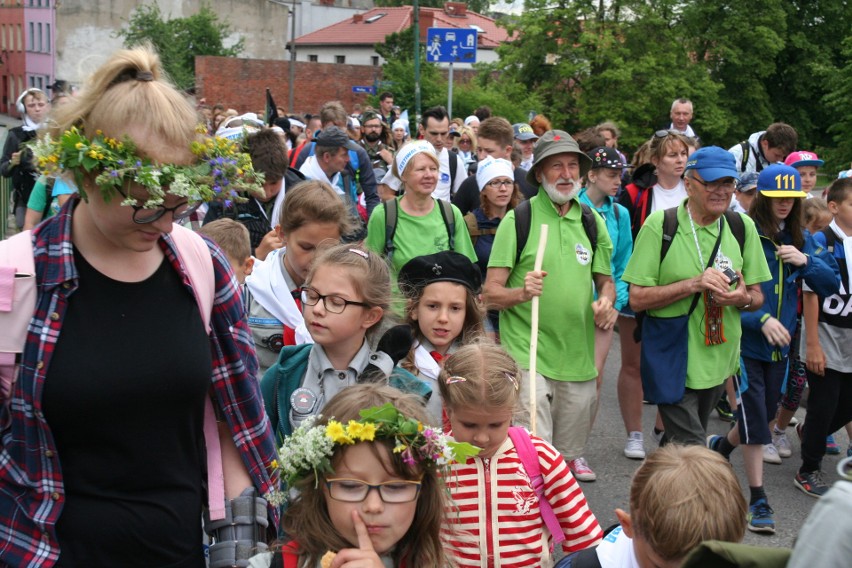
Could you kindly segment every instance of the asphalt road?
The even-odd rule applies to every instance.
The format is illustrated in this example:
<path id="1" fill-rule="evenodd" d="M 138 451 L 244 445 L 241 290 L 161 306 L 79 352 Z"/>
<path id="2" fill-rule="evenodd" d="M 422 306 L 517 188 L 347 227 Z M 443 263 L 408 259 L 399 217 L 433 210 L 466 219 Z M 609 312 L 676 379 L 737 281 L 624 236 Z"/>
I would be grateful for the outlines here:
<path id="1" fill-rule="evenodd" d="M 620 363 L 620 343 L 616 336 L 607 361 L 603 383 L 601 404 L 585 456 L 590 466 L 597 473 L 597 481 L 580 484 L 594 513 L 604 529 L 617 522 L 614 512 L 615 507 L 629 510 L 629 489 L 631 476 L 641 462 L 627 458 L 622 454 L 626 438 L 616 396 L 616 381 Z M 772 547 L 792 547 L 799 528 L 817 500 L 806 495 L 793 485 L 793 479 L 800 465 L 798 440 L 791 427 L 788 432 L 793 448 L 793 457 L 785 459 L 781 465 L 765 464 L 764 485 L 769 501 L 775 512 L 776 530 L 775 535 L 764 535 L 747 532 L 744 543 Z M 827 480 L 830 484 L 837 480 L 836 466 L 849 443 L 844 431 L 836 437 L 844 450 L 841 456 L 826 456 L 823 465 Z M 655 406 L 644 405 L 643 421 L 646 453 L 657 446 L 651 435 L 655 417 Z M 744 489 L 744 494 L 748 500 L 748 487 L 742 460 L 742 452 L 738 449 L 732 454 L 731 461 Z M 709 423 L 710 434 L 721 434 L 727 431 L 729 424 L 718 419 L 715 412 Z M 801 408 L 796 416 L 802 421 L 805 411 Z"/>

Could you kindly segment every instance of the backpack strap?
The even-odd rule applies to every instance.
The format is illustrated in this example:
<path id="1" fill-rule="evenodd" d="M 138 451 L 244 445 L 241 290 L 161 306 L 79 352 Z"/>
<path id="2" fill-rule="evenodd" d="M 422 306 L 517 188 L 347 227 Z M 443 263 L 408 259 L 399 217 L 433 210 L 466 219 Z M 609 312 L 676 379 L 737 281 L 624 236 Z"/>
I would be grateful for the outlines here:
<path id="1" fill-rule="evenodd" d="M 454 152 L 448 152 L 448 161 L 450 173 L 450 196 L 451 200 L 455 195 L 454 186 L 454 180 L 455 180 L 458 167 L 458 154 Z"/>
<path id="2" fill-rule="evenodd" d="M 6 405 L 11 397 L 12 388 L 17 376 L 17 359 L 23 352 L 26 343 L 27 331 L 36 307 L 37 287 L 31 231 L 24 231 L 0 242 L 0 317 L 3 324 L 3 332 L 0 338 L 0 405 Z"/>
<path id="3" fill-rule="evenodd" d="M 836 240 L 836 236 L 834 232 L 830 227 L 826 227 L 821 231 L 825 237 L 826 241 L 825 249 L 827 250 L 829 254 L 833 256 Z"/>
<path id="4" fill-rule="evenodd" d="M 664 260 L 672 243 L 672 241 L 677 232 L 679 222 L 677 218 L 677 206 L 664 210 L 663 229 L 660 254 L 660 264 Z"/>
<path id="5" fill-rule="evenodd" d="M 454 242 L 455 236 L 455 217 L 451 202 L 440 199 L 436 199 L 437 204 L 440 208 L 442 216 L 448 235 L 448 244 L 450 252 L 455 250 Z"/>
<path id="6" fill-rule="evenodd" d="M 522 253 L 527 243 L 529 235 L 531 223 L 531 205 L 529 200 L 524 200 L 517 205 L 513 210 L 515 214 L 516 246 L 516 255 L 515 264 L 518 264 Z"/>
<path id="7" fill-rule="evenodd" d="M 179 257 L 185 268 L 207 332 L 211 333 L 210 323 L 215 293 L 215 275 L 211 253 L 205 240 L 190 230 L 175 224 L 170 235 L 178 252 Z M 207 450 L 208 494 L 208 508 L 211 521 L 225 519 L 225 495 L 222 453 L 216 417 L 211 397 L 207 395 L 205 402 L 203 431 Z"/>
<path id="8" fill-rule="evenodd" d="M 519 458 L 529 478 L 538 500 L 541 517 L 553 538 L 551 545 L 551 553 L 556 544 L 562 543 L 565 539 L 564 532 L 549 502 L 544 495 L 544 481 L 540 467 L 538 454 L 526 429 L 514 426 L 509 428 L 509 436 L 512 440 Z"/>
<path id="9" fill-rule="evenodd" d="M 745 244 L 745 225 L 741 214 L 731 210 L 726 210 L 724 214 L 727 223 L 731 232 L 738 242 L 741 254 L 743 253 Z"/>
<path id="10" fill-rule="evenodd" d="M 598 231 L 596 218 L 596 214 L 593 209 L 584 203 L 581 203 L 581 218 L 582 224 L 591 245 L 592 257 L 596 250 L 598 238 Z"/>
<path id="11" fill-rule="evenodd" d="M 393 241 L 398 220 L 398 212 L 399 206 L 398 197 L 382 203 L 385 210 L 385 242 L 384 253 L 389 264 L 392 262 L 393 255 L 395 248 Z"/>
<path id="12" fill-rule="evenodd" d="M 741 148 L 742 156 L 740 167 L 740 172 L 745 172 L 747 167 L 750 154 L 750 143 L 746 140 L 739 143 Z M 759 166 L 759 160 L 756 160 L 756 161 Z"/>
<path id="13" fill-rule="evenodd" d="M 476 238 L 482 234 L 478 226 L 478 221 L 477 223 L 476 217 L 472 211 L 463 216 L 469 234 L 473 243 L 475 244 Z"/>

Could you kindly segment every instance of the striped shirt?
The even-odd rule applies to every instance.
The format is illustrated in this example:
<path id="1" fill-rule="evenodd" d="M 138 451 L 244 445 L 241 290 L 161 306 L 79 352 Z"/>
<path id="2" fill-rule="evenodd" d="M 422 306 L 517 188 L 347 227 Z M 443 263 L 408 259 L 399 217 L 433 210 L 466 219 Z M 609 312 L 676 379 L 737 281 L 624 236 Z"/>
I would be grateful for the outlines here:
<path id="1" fill-rule="evenodd" d="M 42 410 L 44 383 L 61 329 L 69 298 L 78 286 L 78 275 L 74 261 L 71 237 L 72 217 L 78 197 L 65 204 L 60 214 L 33 230 L 34 259 L 38 285 L 36 309 L 30 324 L 18 378 L 13 387 L 9 407 L 0 410 L 0 565 L 31 568 L 52 566 L 60 555 L 55 528 L 65 499 L 62 473 L 56 447 Z M 270 464 L 276 456 L 273 434 L 264 411 L 256 376 L 257 362 L 237 283 L 226 257 L 216 245 L 207 240 L 213 260 L 216 292 L 211 317 L 210 345 L 213 363 L 211 378 L 214 404 L 226 418 L 237 447 L 256 488 L 264 495 L 277 486 L 277 479 L 270 475 Z M 191 293 L 191 284 L 170 236 L 164 235 L 158 243 L 172 267 L 183 276 L 183 283 Z M 277 525 L 278 509 L 270 506 L 268 513 Z"/>
<path id="2" fill-rule="evenodd" d="M 446 482 L 452 499 L 445 517 L 442 535 L 459 568 L 539 567 L 551 565 L 550 544 L 552 539 L 541 517 L 538 501 L 531 482 L 509 437 L 491 459 L 469 458 L 465 464 L 454 464 Z M 583 494 L 562 457 L 553 446 L 541 439 L 533 436 L 533 444 L 537 450 L 546 496 L 567 538 L 561 545 L 566 553 L 596 545 L 602 539 L 602 531 Z"/>

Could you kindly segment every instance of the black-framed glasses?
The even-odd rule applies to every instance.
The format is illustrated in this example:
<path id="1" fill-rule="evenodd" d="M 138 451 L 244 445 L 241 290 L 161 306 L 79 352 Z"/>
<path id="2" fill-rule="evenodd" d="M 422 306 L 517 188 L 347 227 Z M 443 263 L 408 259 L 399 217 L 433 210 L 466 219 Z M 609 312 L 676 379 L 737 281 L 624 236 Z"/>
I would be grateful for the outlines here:
<path id="1" fill-rule="evenodd" d="M 692 180 L 704 186 L 705 190 L 711 192 L 721 190 L 725 192 L 733 192 L 736 187 L 736 181 L 731 178 L 725 181 L 706 182 L 696 177 L 691 177 Z"/>
<path id="2" fill-rule="evenodd" d="M 366 308 L 373 307 L 366 303 L 348 300 L 338 295 L 323 295 L 313 288 L 307 287 L 301 287 L 301 300 L 304 305 L 314 306 L 322 299 L 324 307 L 328 312 L 337 314 L 341 313 L 350 305 L 360 306 Z"/>
<path id="3" fill-rule="evenodd" d="M 487 186 L 495 189 L 499 189 L 501 187 L 505 187 L 512 188 L 514 185 L 514 180 L 500 180 L 496 179 L 490 181 L 486 184 Z"/>
<path id="4" fill-rule="evenodd" d="M 148 224 L 156 221 L 162 217 L 168 212 L 172 213 L 174 223 L 179 223 L 185 220 L 198 210 L 201 204 L 200 202 L 191 204 L 187 202 L 173 207 L 166 207 L 161 205 L 154 208 L 149 208 L 139 205 L 130 205 L 133 210 L 133 221 L 137 224 Z M 123 198 L 127 199 L 127 194 L 121 189 L 117 187 L 115 188 Z"/>
<path id="5" fill-rule="evenodd" d="M 369 484 L 361 480 L 345 478 L 326 479 L 325 484 L 331 498 L 338 501 L 350 503 L 359 503 L 364 501 L 371 490 L 376 490 L 384 503 L 398 504 L 411 502 L 417 499 L 422 485 L 421 481 L 405 480 L 398 480 L 385 482 L 378 484 Z"/>

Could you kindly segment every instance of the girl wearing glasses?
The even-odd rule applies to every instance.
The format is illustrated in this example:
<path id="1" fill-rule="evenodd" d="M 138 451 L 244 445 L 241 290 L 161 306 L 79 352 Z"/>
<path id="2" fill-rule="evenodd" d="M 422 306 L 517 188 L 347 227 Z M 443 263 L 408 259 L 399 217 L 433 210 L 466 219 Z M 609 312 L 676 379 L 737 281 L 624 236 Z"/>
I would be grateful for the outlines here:
<path id="1" fill-rule="evenodd" d="M 370 345 L 389 305 L 391 292 L 387 265 L 380 256 L 352 245 L 337 245 L 319 253 L 299 293 L 305 325 L 313 343 L 283 347 L 277 361 L 265 374 L 261 382 L 264 404 L 278 438 L 281 442 L 309 417 L 322 413 L 325 405 L 335 394 L 350 386 L 365 382 L 381 382 L 427 398 L 432 389 L 408 372 L 395 367 L 394 361 L 385 352 L 372 350 Z"/>
<path id="2" fill-rule="evenodd" d="M 281 474 L 290 487 L 298 490 L 297 496 L 289 499 L 283 522 L 284 532 L 293 539 L 274 552 L 258 555 L 249 563 L 250 568 L 284 567 L 301 568 L 356 566 L 367 568 L 395 568 L 446 567 L 448 562 L 440 537 L 446 491 L 439 477 L 442 461 L 460 458 L 464 451 L 477 453 L 472 446 L 450 442 L 440 436 L 440 431 L 427 425 L 422 404 L 417 398 L 386 386 L 360 385 L 345 389 L 329 401 L 320 420 L 307 422 L 287 440 L 281 450 Z"/>
<path id="3" fill-rule="evenodd" d="M 184 96 L 162 77 L 161 62 L 152 51 L 141 49 L 118 51 L 92 76 L 76 102 L 57 109 L 49 134 L 32 147 L 42 173 L 67 175 L 81 190 L 57 214 L 34 229 L 31 235 L 37 293 L 18 375 L 8 402 L 0 399 L 0 525 L 0 566 L 171 566 L 193 568 L 205 567 L 200 519 L 207 504 L 212 517 L 229 517 L 234 499 L 248 500 L 258 505 L 257 520 L 246 520 L 240 534 L 261 535 L 278 512 L 259 498 L 278 484 L 270 472 L 275 453 L 274 438 L 266 422 L 255 375 L 257 364 L 234 273 L 219 247 L 175 224 L 201 203 L 217 197 L 214 187 L 227 182 L 236 200 L 245 190 L 259 191 L 249 157 L 230 144 L 197 135 L 197 113 Z M 224 494 L 206 479 L 205 443 L 223 458 Z M 211 548 L 211 557 L 234 543 L 225 538 Z"/>

